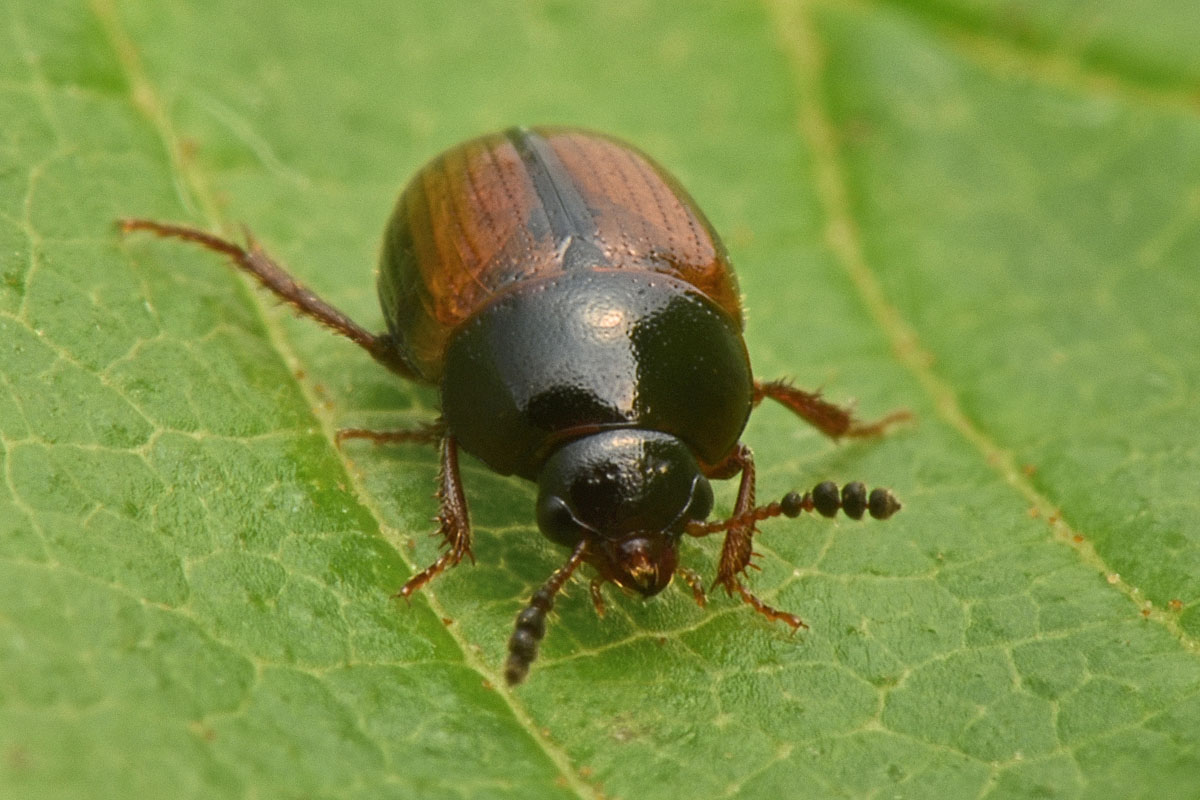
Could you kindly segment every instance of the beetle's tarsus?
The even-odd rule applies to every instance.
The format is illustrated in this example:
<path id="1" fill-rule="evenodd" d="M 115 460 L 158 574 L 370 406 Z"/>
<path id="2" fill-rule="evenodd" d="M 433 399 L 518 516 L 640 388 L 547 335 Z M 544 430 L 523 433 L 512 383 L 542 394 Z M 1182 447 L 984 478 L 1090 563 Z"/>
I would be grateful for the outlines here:
<path id="1" fill-rule="evenodd" d="M 808 629 L 807 624 L 799 617 L 788 612 L 777 609 L 765 603 L 750 591 L 739 581 L 734 580 L 733 588 L 747 604 L 751 605 L 756 611 L 773 621 L 783 622 L 791 627 L 793 632 L 801 628 Z"/>

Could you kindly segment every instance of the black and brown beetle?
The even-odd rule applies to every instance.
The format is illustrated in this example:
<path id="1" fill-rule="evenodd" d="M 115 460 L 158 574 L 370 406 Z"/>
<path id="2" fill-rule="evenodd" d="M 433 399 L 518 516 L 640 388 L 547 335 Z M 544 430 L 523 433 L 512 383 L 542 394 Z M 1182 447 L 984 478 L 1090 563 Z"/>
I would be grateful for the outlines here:
<path id="1" fill-rule="evenodd" d="M 377 285 L 388 332 L 374 336 L 294 280 L 251 240 L 245 248 L 193 228 L 136 219 L 122 221 L 121 228 L 187 240 L 228 256 L 278 297 L 362 347 L 375 359 L 404 378 L 439 387 L 442 418 L 421 429 L 385 432 L 351 429 L 338 435 L 384 442 L 419 441 L 440 446 L 439 529 L 445 551 L 398 592 L 405 598 L 472 553 L 468 509 L 457 465 L 460 447 L 502 475 L 514 474 L 538 483 L 537 520 L 543 535 L 572 552 L 518 615 L 504 675 L 511 685 L 522 681 L 535 657 L 557 592 L 582 562 L 595 568 L 590 595 L 603 614 L 602 584 L 610 581 L 646 596 L 656 595 L 679 574 L 704 605 L 702 579 L 677 562 L 680 537 L 726 533 L 715 582 L 770 619 L 802 628 L 801 618 L 766 605 L 746 588 L 741 576 L 751 564 L 755 523 L 782 514 L 793 518 L 804 511 L 886 519 L 901 507 L 888 490 L 829 483 L 756 507 L 752 451 L 739 440 L 752 409 L 766 397 L 781 403 L 831 438 L 875 436 L 907 414 L 901 410 L 873 423 L 858 423 L 849 411 L 783 382 L 755 382 L 742 336 L 743 319 L 736 279 L 721 241 L 690 197 L 667 173 L 639 151 L 610 138 L 574 129 L 515 129 L 461 143 L 423 167 L 401 195 L 386 230 Z M 740 475 L 736 504 L 729 519 L 707 522 L 714 501 L 709 481 Z"/>

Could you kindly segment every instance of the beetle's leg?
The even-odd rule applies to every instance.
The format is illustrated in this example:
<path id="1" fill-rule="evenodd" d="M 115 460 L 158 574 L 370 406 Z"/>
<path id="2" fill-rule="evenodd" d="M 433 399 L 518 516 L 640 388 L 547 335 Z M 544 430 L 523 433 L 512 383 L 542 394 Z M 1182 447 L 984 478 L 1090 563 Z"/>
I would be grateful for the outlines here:
<path id="1" fill-rule="evenodd" d="M 879 436 L 894 424 L 912 419 L 912 413 L 902 408 L 872 422 L 863 422 L 855 419 L 851 410 L 825 401 L 818 392 L 811 393 L 796 388 L 786 381 L 756 382 L 754 384 L 753 404 L 757 406 L 765 397 L 774 400 L 792 411 L 827 436 L 835 440 L 844 437 L 858 438 Z"/>
<path id="2" fill-rule="evenodd" d="M 508 643 L 509 654 L 505 667 L 505 680 L 511 686 L 521 683 L 527 675 L 530 666 L 537 657 L 540 642 L 545 634 L 545 619 L 554 606 L 555 597 L 566 581 L 583 560 L 587 547 L 587 539 L 583 539 L 575 548 L 568 561 L 554 572 L 546 582 L 532 596 L 527 607 L 517 616 L 514 631 Z"/>
<path id="3" fill-rule="evenodd" d="M 693 570 L 681 566 L 676 568 L 676 572 L 687 584 L 692 591 L 695 602 L 702 608 L 707 606 L 707 600 L 703 580 L 699 574 Z"/>
<path id="4" fill-rule="evenodd" d="M 344 428 L 337 431 L 335 439 L 339 446 L 345 439 L 367 439 L 376 444 L 389 444 L 410 442 L 415 443 L 435 445 L 439 444 L 445 436 L 446 430 L 444 423 L 440 421 L 430 423 L 425 423 L 416 428 L 410 429 L 379 431 L 360 428 Z"/>
<path id="5" fill-rule="evenodd" d="M 742 474 L 733 515 L 730 519 L 730 524 L 719 529 L 727 531 L 720 558 L 715 583 L 722 585 L 730 595 L 735 589 L 739 576 L 750 564 L 753 556 L 752 543 L 756 520 L 747 513 L 755 508 L 756 472 L 751 449 L 740 442 L 729 458 L 717 466 L 719 476 L 725 477 L 724 473 L 728 472 L 731 464 Z M 713 532 L 696 526 L 686 529 L 689 534 L 701 536 Z"/>
<path id="6" fill-rule="evenodd" d="M 474 559 L 471 549 L 471 537 L 467 502 L 463 490 L 459 470 L 456 438 L 446 434 L 441 440 L 441 458 L 438 496 L 441 506 L 438 514 L 439 532 L 444 540 L 445 549 L 433 563 L 407 581 L 395 596 L 407 598 L 447 568 L 458 564 L 464 556 Z"/>
<path id="7" fill-rule="evenodd" d="M 734 587 L 745 602 L 772 621 L 780 621 L 790 626 L 794 631 L 801 628 L 808 629 L 807 625 L 799 616 L 775 608 L 765 603 L 759 598 L 748 590 L 740 581 L 735 581 Z"/>
<path id="8" fill-rule="evenodd" d="M 705 476 L 711 479 L 722 480 L 727 480 L 740 473 L 743 467 L 742 450 L 743 446 L 740 442 L 737 447 L 727 456 L 723 460 L 703 469 Z"/>
<path id="9" fill-rule="evenodd" d="M 830 481 L 823 482 L 803 495 L 791 491 L 780 500 L 763 506 L 755 506 L 755 469 L 752 452 L 742 443 L 728 457 L 708 470 L 709 477 L 730 477 L 740 469 L 741 480 L 733 514 L 727 519 L 711 522 L 693 522 L 684 529 L 687 534 L 698 537 L 726 531 L 715 584 L 721 584 L 729 594 L 736 592 L 757 611 L 772 620 L 784 622 L 794 628 L 807 627 L 799 617 L 767 605 L 747 589 L 739 577 L 752 563 L 753 555 L 752 542 L 757 522 L 776 516 L 795 517 L 806 511 L 815 511 L 827 517 L 833 517 L 839 509 L 852 518 L 860 519 L 866 511 L 875 519 L 887 519 L 902 507 L 889 490 L 876 488 L 868 495 L 865 485 L 860 482 L 849 483 L 839 491 L 837 485 Z"/>
<path id="10" fill-rule="evenodd" d="M 608 580 L 601 577 L 596 577 L 589 583 L 589 593 L 596 613 L 598 617 L 604 617 L 606 612 L 606 604 L 602 592 L 602 587 Z"/>
<path id="11" fill-rule="evenodd" d="M 271 259 L 247 231 L 247 244 L 246 248 L 196 228 L 144 219 L 123 219 L 118 222 L 121 232 L 146 231 L 165 238 L 174 238 L 194 243 L 230 258 L 235 266 L 254 277 L 260 284 L 303 314 L 309 316 L 362 347 L 376 360 L 393 371 L 408 379 L 419 379 L 410 366 L 401 359 L 388 334 L 374 335 L 365 330 L 343 313 L 298 282 L 284 269 Z"/>
<path id="12" fill-rule="evenodd" d="M 736 593 L 757 611 L 773 621 L 783 621 L 794 629 L 806 626 L 799 617 L 769 606 L 748 590 L 740 580 L 740 575 L 753 564 L 752 540 L 756 531 L 755 496 L 756 471 L 751 450 L 740 442 L 729 457 L 709 470 L 709 477 L 730 477 L 740 471 L 741 478 L 733 515 L 729 519 L 718 523 L 699 523 L 688 526 L 686 532 L 695 536 L 703 536 L 723 530 L 727 531 L 714 584 L 722 585 L 728 594 Z"/>

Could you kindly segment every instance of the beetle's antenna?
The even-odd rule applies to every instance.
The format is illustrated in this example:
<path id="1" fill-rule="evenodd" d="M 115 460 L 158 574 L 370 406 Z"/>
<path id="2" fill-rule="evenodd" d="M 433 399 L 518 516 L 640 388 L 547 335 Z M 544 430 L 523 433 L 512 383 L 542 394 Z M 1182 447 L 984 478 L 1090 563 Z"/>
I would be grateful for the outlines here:
<path id="1" fill-rule="evenodd" d="M 505 678 L 509 687 L 521 683 L 527 675 L 531 664 L 537 657 L 540 642 L 545 634 L 545 618 L 553 608 L 555 597 L 563 585 L 583 560 L 587 547 L 587 540 L 583 539 L 575 548 L 567 562 L 553 573 L 550 577 L 532 596 L 528 605 L 517 617 L 514 631 L 508 643 L 509 656 L 505 668 Z"/>
<path id="2" fill-rule="evenodd" d="M 802 495 L 797 492 L 789 492 L 779 501 L 753 508 L 742 514 L 723 520 L 708 522 L 691 522 L 684 530 L 690 535 L 699 537 L 749 525 L 780 515 L 795 518 L 801 513 L 814 511 L 826 517 L 834 517 L 839 509 L 850 518 L 858 520 L 866 513 L 878 520 L 887 519 L 901 509 L 901 505 L 889 489 L 877 488 L 868 494 L 864 483 L 856 481 L 846 484 L 840 491 L 836 483 L 826 480 Z"/>

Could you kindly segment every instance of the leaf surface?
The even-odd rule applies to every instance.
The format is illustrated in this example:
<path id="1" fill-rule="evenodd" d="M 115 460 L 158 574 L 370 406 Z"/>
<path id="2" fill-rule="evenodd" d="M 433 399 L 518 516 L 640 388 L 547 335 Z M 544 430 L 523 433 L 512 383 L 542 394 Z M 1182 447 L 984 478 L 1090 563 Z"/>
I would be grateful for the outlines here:
<path id="1" fill-rule="evenodd" d="M 1123 5 L 955 1 L 692 3 L 154 3 L 12 2 L 0 15 L 0 677 L 0 795 L 7 797 L 749 797 L 1200 797 L 1200 447 L 1200 132 L 1195 87 L 1200 14 L 1185 0 Z M 827 479 L 891 486 L 906 507 L 888 523 L 804 519 L 764 523 L 753 585 L 768 603 L 801 613 L 811 628 L 794 637 L 717 592 L 701 610 L 677 587 L 646 603 L 610 592 L 608 616 L 596 619 L 581 578 L 561 600 L 530 682 L 510 692 L 498 674 L 514 614 L 564 557 L 533 528 L 533 488 L 466 461 L 477 563 L 452 570 L 406 607 L 388 595 L 433 558 L 435 454 L 418 446 L 333 445 L 339 426 L 406 427 L 436 416 L 436 393 L 397 381 L 351 345 L 280 309 L 209 254 L 175 243 L 117 236 L 111 221 L 128 215 L 177 220 L 234 233 L 243 222 L 297 275 L 368 328 L 381 326 L 371 275 L 380 232 L 404 179 L 443 148 L 487 130 L 536 122 L 611 131 L 653 154 L 684 182 L 727 240 L 747 300 L 749 347 L 759 378 L 791 377 L 871 416 L 907 406 L 919 422 L 877 442 L 832 445 L 775 406 L 757 411 L 744 438 L 756 450 L 763 499 Z M 712 576 L 719 543 L 702 541 L 684 551 L 689 565 Z M 730 509 L 734 486 L 722 486 L 717 508 Z"/>

